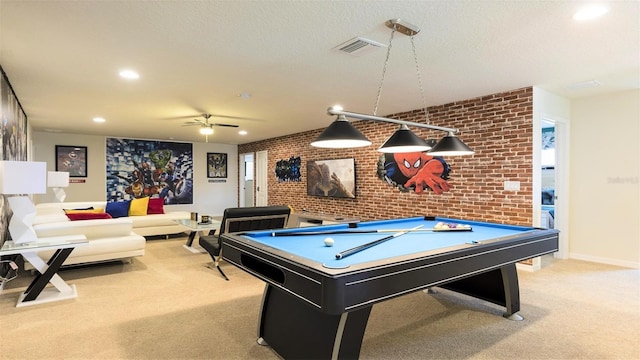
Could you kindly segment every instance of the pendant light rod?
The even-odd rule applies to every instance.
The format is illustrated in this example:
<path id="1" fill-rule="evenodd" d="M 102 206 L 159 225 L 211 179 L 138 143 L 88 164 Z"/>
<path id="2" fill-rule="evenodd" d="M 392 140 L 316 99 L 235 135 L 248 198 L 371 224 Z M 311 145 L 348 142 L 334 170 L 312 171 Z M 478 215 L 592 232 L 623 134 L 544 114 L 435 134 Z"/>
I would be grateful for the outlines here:
<path id="1" fill-rule="evenodd" d="M 364 120 L 369 120 L 383 122 L 393 123 L 401 125 L 413 126 L 423 128 L 425 128 L 442 131 L 454 134 L 459 133 L 458 129 L 445 127 L 436 126 L 434 125 L 394 119 L 364 114 L 345 111 L 334 107 L 327 108 L 327 113 L 330 115 L 345 115 L 343 116 Z"/>

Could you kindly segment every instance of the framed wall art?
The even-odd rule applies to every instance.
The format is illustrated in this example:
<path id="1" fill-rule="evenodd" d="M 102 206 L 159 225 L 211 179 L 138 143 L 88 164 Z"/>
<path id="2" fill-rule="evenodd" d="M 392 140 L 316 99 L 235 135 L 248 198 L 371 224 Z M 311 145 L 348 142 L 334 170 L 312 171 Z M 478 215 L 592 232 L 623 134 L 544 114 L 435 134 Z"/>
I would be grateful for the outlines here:
<path id="1" fill-rule="evenodd" d="M 69 177 L 87 177 L 87 146 L 78 146 L 56 145 L 55 150 L 56 161 L 55 162 L 55 170 L 69 172 Z"/>
<path id="2" fill-rule="evenodd" d="M 114 138 L 106 138 L 106 195 L 107 201 L 123 201 L 146 197 L 161 198 L 165 205 L 184 204 L 193 204 L 193 147 L 191 143 L 169 142 L 162 141 Z"/>
<path id="3" fill-rule="evenodd" d="M 227 153 L 207 153 L 207 178 L 227 178 Z"/>
<path id="4" fill-rule="evenodd" d="M 349 159 L 321 160 L 308 161 L 306 165 L 307 173 L 307 194 L 311 196 L 342 198 L 356 198 L 356 189 L 355 158 L 347 158 Z"/>

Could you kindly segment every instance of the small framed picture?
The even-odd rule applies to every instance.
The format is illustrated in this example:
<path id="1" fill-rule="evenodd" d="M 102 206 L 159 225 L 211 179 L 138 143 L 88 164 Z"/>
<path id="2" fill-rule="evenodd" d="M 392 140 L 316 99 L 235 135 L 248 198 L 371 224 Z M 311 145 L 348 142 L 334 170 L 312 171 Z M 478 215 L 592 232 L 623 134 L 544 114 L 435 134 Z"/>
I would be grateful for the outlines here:
<path id="1" fill-rule="evenodd" d="M 227 153 L 207 153 L 207 178 L 227 178 Z"/>
<path id="2" fill-rule="evenodd" d="M 78 146 L 56 145 L 55 148 L 55 170 L 60 171 L 69 172 L 69 177 L 87 177 L 87 146 Z"/>

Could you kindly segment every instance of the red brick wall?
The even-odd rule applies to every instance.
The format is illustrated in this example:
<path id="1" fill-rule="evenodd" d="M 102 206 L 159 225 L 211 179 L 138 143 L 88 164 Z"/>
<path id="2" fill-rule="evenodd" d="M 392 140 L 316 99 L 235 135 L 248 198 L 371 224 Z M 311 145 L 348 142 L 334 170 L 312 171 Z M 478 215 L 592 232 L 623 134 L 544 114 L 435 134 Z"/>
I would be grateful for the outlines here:
<path id="1" fill-rule="evenodd" d="M 451 190 L 438 196 L 429 190 L 420 195 L 410 192 L 401 192 L 377 177 L 377 164 L 381 154 L 375 150 L 397 129 L 397 125 L 370 121 L 351 121 L 355 126 L 374 143 L 370 147 L 350 149 L 328 149 L 314 148 L 309 145 L 323 129 L 300 133 L 253 143 L 239 145 L 239 154 L 268 150 L 268 201 L 270 205 L 291 205 L 295 211 L 307 210 L 360 218 L 366 220 L 424 215 L 432 215 L 489 221 L 512 224 L 532 225 L 532 153 L 533 93 L 531 87 L 428 108 L 430 124 L 459 129 L 459 137 L 476 152 L 473 156 L 445 157 L 446 162 L 451 166 L 449 182 Z M 311 197 L 306 194 L 306 173 L 305 164 L 309 160 L 352 158 L 356 160 L 356 199 L 340 199 Z M 302 161 L 302 182 L 278 182 L 274 172 L 276 161 L 300 156 Z M 424 112 L 420 109 L 387 116 L 410 121 L 424 122 Z M 410 128 L 414 133 L 424 138 L 442 138 L 443 132 L 420 128 Z M 503 191 L 505 180 L 520 182 L 520 191 Z"/>

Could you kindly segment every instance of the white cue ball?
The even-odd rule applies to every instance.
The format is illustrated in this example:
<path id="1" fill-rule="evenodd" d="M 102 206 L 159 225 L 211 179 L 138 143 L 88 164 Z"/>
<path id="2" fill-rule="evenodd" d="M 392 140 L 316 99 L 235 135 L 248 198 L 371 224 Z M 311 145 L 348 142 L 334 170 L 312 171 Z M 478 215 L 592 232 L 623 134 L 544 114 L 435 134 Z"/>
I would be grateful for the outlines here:
<path id="1" fill-rule="evenodd" d="M 330 247 L 334 245 L 334 239 L 330 237 L 328 237 L 324 239 L 324 241 L 325 245 Z"/>

